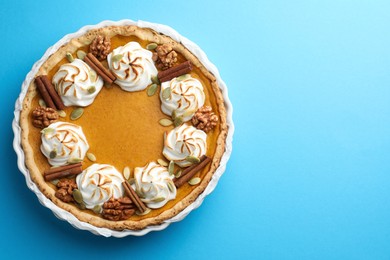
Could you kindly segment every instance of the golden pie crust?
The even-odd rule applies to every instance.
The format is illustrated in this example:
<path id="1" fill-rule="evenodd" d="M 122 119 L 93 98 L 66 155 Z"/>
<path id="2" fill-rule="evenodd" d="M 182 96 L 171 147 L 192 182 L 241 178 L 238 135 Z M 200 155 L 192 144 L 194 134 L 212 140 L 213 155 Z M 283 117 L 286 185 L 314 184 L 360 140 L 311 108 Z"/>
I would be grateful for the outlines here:
<path id="1" fill-rule="evenodd" d="M 33 81 L 29 85 L 20 115 L 20 124 L 22 131 L 22 146 L 25 156 L 25 162 L 32 180 L 43 194 L 57 206 L 71 213 L 79 220 L 90 224 L 96 227 L 102 227 L 114 230 L 140 230 L 152 225 L 158 225 L 175 216 L 192 203 L 206 188 L 216 170 L 225 151 L 225 143 L 228 130 L 226 119 L 226 109 L 222 94 L 214 75 L 205 68 L 195 55 L 190 52 L 186 47 L 167 36 L 148 28 L 141 28 L 134 25 L 126 26 L 110 26 L 90 30 L 82 36 L 71 40 L 60 48 L 43 63 L 35 76 L 48 75 L 50 80 L 61 64 L 66 63 L 65 54 L 69 52 L 75 54 L 79 50 L 88 51 L 89 44 L 95 39 L 96 35 L 104 35 L 111 38 L 111 50 L 130 41 L 137 41 L 144 47 L 151 42 L 159 44 L 170 43 L 179 56 L 179 61 L 190 60 L 195 68 L 190 75 L 199 79 L 204 87 L 206 96 L 206 105 L 211 105 L 214 112 L 219 116 L 219 124 L 212 132 L 208 133 L 207 144 L 208 144 L 207 155 L 212 158 L 212 163 L 198 174 L 202 180 L 198 186 L 191 186 L 186 184 L 179 188 L 176 199 L 169 202 L 163 207 L 143 216 L 135 215 L 124 221 L 112 221 L 104 219 L 89 210 L 81 210 L 72 203 L 64 203 L 55 196 L 56 187 L 43 179 L 43 171 L 51 167 L 40 151 L 40 130 L 32 126 L 31 113 L 34 108 L 38 106 L 38 100 L 40 96 Z M 171 129 L 164 128 L 158 124 L 158 119 L 168 117 L 160 111 L 160 102 L 157 94 L 149 98 L 144 91 L 134 92 L 125 92 L 114 84 L 109 88 L 104 87 L 91 106 L 85 108 L 85 114 L 78 121 L 70 121 L 69 115 L 73 108 L 69 107 L 65 110 L 68 115 L 63 121 L 68 121 L 82 126 L 90 146 L 90 152 L 94 153 L 98 159 L 97 163 L 108 163 L 113 165 L 121 172 L 124 166 L 139 167 L 163 157 L 161 153 L 163 145 L 163 132 Z M 91 164 L 85 157 L 83 165 L 84 169 Z M 116 138 L 117 144 L 111 144 Z"/>

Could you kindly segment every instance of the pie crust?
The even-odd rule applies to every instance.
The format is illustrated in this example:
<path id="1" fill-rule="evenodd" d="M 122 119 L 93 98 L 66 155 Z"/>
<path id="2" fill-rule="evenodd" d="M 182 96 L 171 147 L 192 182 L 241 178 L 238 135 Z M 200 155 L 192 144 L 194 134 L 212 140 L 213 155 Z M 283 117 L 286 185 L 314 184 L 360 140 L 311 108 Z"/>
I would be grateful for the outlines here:
<path id="1" fill-rule="evenodd" d="M 67 52 L 74 53 L 81 48 L 88 46 L 97 35 L 104 35 L 110 38 L 115 37 L 134 37 L 146 43 L 154 42 L 158 44 L 168 43 L 172 44 L 174 50 L 181 55 L 185 60 L 189 60 L 209 82 L 208 87 L 209 94 L 215 99 L 216 112 L 219 117 L 219 123 L 218 132 L 214 139 L 214 152 L 210 166 L 201 173 L 201 183 L 196 186 L 188 187 L 185 196 L 180 199 L 175 199 L 169 207 L 165 206 L 157 214 L 152 214 L 144 216 L 136 216 L 124 221 L 111 221 L 104 219 L 88 210 L 81 210 L 73 204 L 65 203 L 54 196 L 55 190 L 54 186 L 44 180 L 42 163 L 38 163 L 37 153 L 40 153 L 39 149 L 40 139 L 32 140 L 31 133 L 38 130 L 32 127 L 31 120 L 31 112 L 36 107 L 37 91 L 34 82 L 30 79 L 20 112 L 21 144 L 25 158 L 25 164 L 32 181 L 43 195 L 58 207 L 72 214 L 81 222 L 86 223 L 98 228 L 105 228 L 115 231 L 134 231 L 145 230 L 153 226 L 157 227 L 169 222 L 197 200 L 206 189 L 211 181 L 220 176 L 214 176 L 217 170 L 224 172 L 225 165 L 220 165 L 222 156 L 226 157 L 223 164 L 227 161 L 231 151 L 226 149 L 226 141 L 228 134 L 232 136 L 233 126 L 227 113 L 228 104 L 227 95 L 222 93 L 220 83 L 209 69 L 205 67 L 198 57 L 204 53 L 197 53 L 196 57 L 186 46 L 169 36 L 151 28 L 142 28 L 139 23 L 126 20 L 113 25 L 104 26 L 100 24 L 94 28 L 88 28 L 85 34 L 71 39 L 63 45 L 45 60 L 41 61 L 41 65 L 34 76 L 50 74 L 62 63 Z M 50 168 L 48 162 L 45 167 Z M 118 166 L 119 171 L 123 170 Z M 204 60 L 208 58 L 200 57 Z M 215 188 L 216 180 L 213 185 Z"/>

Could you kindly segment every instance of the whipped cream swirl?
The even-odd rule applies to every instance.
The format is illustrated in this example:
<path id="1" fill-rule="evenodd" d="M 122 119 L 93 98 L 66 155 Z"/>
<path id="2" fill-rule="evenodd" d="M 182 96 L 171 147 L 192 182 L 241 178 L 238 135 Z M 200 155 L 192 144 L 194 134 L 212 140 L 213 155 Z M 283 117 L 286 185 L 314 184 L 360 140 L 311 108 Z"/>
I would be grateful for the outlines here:
<path id="1" fill-rule="evenodd" d="M 51 124 L 46 128 L 42 130 L 41 141 L 42 139 L 41 149 L 42 153 L 47 157 L 50 165 L 55 166 L 59 166 L 67 164 L 71 160 L 77 159 L 82 160 L 89 148 L 89 145 L 83 132 L 81 127 L 77 125 L 71 123 L 63 122 L 56 122 Z"/>
<path id="2" fill-rule="evenodd" d="M 62 65 L 53 77 L 52 81 L 65 106 L 80 106 L 84 107 L 90 105 L 101 90 L 103 85 L 103 81 L 101 77 L 97 75 L 95 71 L 90 68 L 85 62 L 79 59 L 75 59 L 73 62 Z"/>
<path id="3" fill-rule="evenodd" d="M 169 161 L 173 161 L 181 167 L 187 167 L 192 164 L 186 160 L 186 156 L 194 156 L 199 158 L 206 153 L 207 147 L 207 141 L 206 143 L 207 135 L 205 132 L 187 124 L 184 124 L 179 127 L 173 129 L 167 133 L 164 134 L 164 143 L 163 154 Z"/>
<path id="4" fill-rule="evenodd" d="M 117 171 L 115 167 L 107 164 L 93 164 L 87 168 L 80 174 L 76 178 L 76 182 L 79 189 L 82 195 L 83 200 L 85 204 L 87 209 L 92 209 L 96 206 L 101 206 L 112 197 L 115 198 L 119 198 L 123 196 L 124 190 L 122 184 L 124 180 L 122 174 Z"/>
<path id="5" fill-rule="evenodd" d="M 205 100 L 205 96 L 202 85 L 200 81 L 189 75 L 178 77 L 166 82 L 162 83 L 161 88 L 160 94 L 161 106 L 161 110 L 167 115 L 171 116 L 175 110 L 176 116 L 182 116 L 184 122 L 189 121 L 197 110 L 204 105 Z M 168 88 L 171 88 L 171 94 L 169 98 L 165 99 L 163 97 L 163 91 Z"/>
<path id="6" fill-rule="evenodd" d="M 134 172 L 135 182 L 133 185 L 133 187 L 142 200 L 148 207 L 153 209 L 160 208 L 166 204 L 170 200 L 175 199 L 176 195 L 176 188 L 172 180 L 174 176 L 169 174 L 167 168 L 155 163 L 156 162 L 150 162 L 144 167 L 137 167 Z"/>
<path id="7" fill-rule="evenodd" d="M 109 67 L 112 72 L 117 78 L 115 83 L 119 85 L 123 90 L 132 92 L 142 90 L 152 83 L 151 78 L 157 75 L 157 70 L 152 59 L 152 52 L 142 48 L 138 42 L 130 42 L 125 45 L 114 49 L 107 57 Z"/>

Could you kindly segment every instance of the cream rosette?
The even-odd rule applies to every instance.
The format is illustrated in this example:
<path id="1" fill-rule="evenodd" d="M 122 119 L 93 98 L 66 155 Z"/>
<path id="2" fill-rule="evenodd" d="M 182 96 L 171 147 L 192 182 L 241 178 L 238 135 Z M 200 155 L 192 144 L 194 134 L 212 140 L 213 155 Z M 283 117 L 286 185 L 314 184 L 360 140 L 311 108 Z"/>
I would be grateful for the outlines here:
<path id="1" fill-rule="evenodd" d="M 143 90 L 152 83 L 151 78 L 156 76 L 158 72 L 152 59 L 152 52 L 142 48 L 138 42 L 130 42 L 125 45 L 114 49 L 107 57 L 108 65 L 111 71 L 117 78 L 115 82 L 117 84 L 124 90 L 130 92 Z"/>
<path id="2" fill-rule="evenodd" d="M 97 206 L 101 206 L 107 201 L 111 198 L 119 198 L 123 196 L 124 190 L 122 184 L 124 180 L 122 174 L 118 172 L 116 168 L 110 165 L 106 164 L 93 164 L 87 168 L 80 174 L 76 177 L 76 181 L 78 188 L 82 195 L 83 200 L 87 209 L 92 209 Z"/>
<path id="3" fill-rule="evenodd" d="M 164 167 L 154 162 L 150 162 L 144 167 L 137 167 L 134 172 L 135 182 L 133 186 L 143 202 L 150 208 L 155 209 L 160 208 L 166 204 L 170 200 L 175 199 L 176 195 L 176 188 L 172 180 L 174 175 L 170 175 L 166 167 Z"/>
<path id="4" fill-rule="evenodd" d="M 53 77 L 52 81 L 65 106 L 78 106 L 85 107 L 93 103 L 94 100 L 102 88 L 103 84 L 103 79 L 83 61 L 79 59 L 75 59 L 73 62 L 62 65 Z"/>
<path id="5" fill-rule="evenodd" d="M 184 122 L 189 121 L 197 110 L 204 105 L 205 100 L 205 96 L 201 82 L 199 80 L 192 77 L 188 74 L 189 75 L 184 75 L 163 83 L 161 85 L 160 97 L 161 103 L 161 109 L 166 115 L 172 116 L 175 110 L 175 117 L 182 117 Z M 169 98 L 164 98 L 163 92 L 168 88 L 171 89 Z"/>
<path id="6" fill-rule="evenodd" d="M 194 156 L 199 158 L 206 153 L 207 147 L 206 138 L 207 140 L 207 135 L 205 132 L 187 124 L 184 124 L 179 127 L 173 129 L 167 133 L 164 134 L 164 143 L 163 154 L 169 161 L 173 161 L 181 167 L 189 167 L 192 163 L 186 160 L 187 156 Z"/>
<path id="7" fill-rule="evenodd" d="M 83 132 L 81 127 L 77 125 L 71 123 L 63 122 L 56 122 L 51 124 L 46 128 L 41 131 L 42 135 L 41 136 L 42 143 L 41 148 L 42 153 L 47 157 L 50 165 L 55 166 L 59 166 L 68 164 L 71 160 L 83 160 L 84 157 L 89 148 L 89 145 Z"/>

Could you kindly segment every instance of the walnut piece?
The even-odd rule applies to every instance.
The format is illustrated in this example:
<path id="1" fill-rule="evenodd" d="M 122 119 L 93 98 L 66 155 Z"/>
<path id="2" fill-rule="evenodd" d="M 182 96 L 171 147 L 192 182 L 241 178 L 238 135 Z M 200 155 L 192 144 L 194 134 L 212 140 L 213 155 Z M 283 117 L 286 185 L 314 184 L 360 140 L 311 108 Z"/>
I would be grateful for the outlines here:
<path id="1" fill-rule="evenodd" d="M 135 213 L 135 210 L 133 202 L 127 197 L 123 197 L 123 198 L 116 199 L 112 198 L 108 201 L 103 204 L 103 210 L 101 214 L 103 218 L 114 221 L 125 220 L 127 219 Z"/>
<path id="2" fill-rule="evenodd" d="M 212 108 L 209 106 L 205 106 L 203 107 L 198 109 L 196 113 L 194 115 L 192 119 L 192 124 L 197 128 L 207 133 L 211 130 L 217 125 L 218 121 L 218 116 L 216 115 L 212 112 Z"/>
<path id="3" fill-rule="evenodd" d="M 50 124 L 55 122 L 58 118 L 59 117 L 57 111 L 51 108 L 36 107 L 32 113 L 33 122 L 32 122 L 35 127 L 40 128 L 44 128 L 49 126 Z"/>
<path id="4" fill-rule="evenodd" d="M 67 203 L 75 201 L 74 200 L 72 194 L 74 189 L 77 189 L 77 185 L 74 179 L 70 179 L 64 178 L 66 179 L 61 179 L 56 185 L 58 189 L 55 194 L 56 197 L 63 201 Z"/>
<path id="5" fill-rule="evenodd" d="M 109 38 L 105 36 L 99 35 L 96 36 L 96 37 L 90 45 L 89 47 L 89 51 L 99 60 L 104 60 L 110 52 L 111 46 L 111 42 Z"/>
<path id="6" fill-rule="evenodd" d="M 155 63 L 157 68 L 161 70 L 165 70 L 172 67 L 177 61 L 177 54 L 173 49 L 171 45 L 172 44 L 164 44 L 156 47 L 155 51 L 153 54 L 153 60 Z"/>

